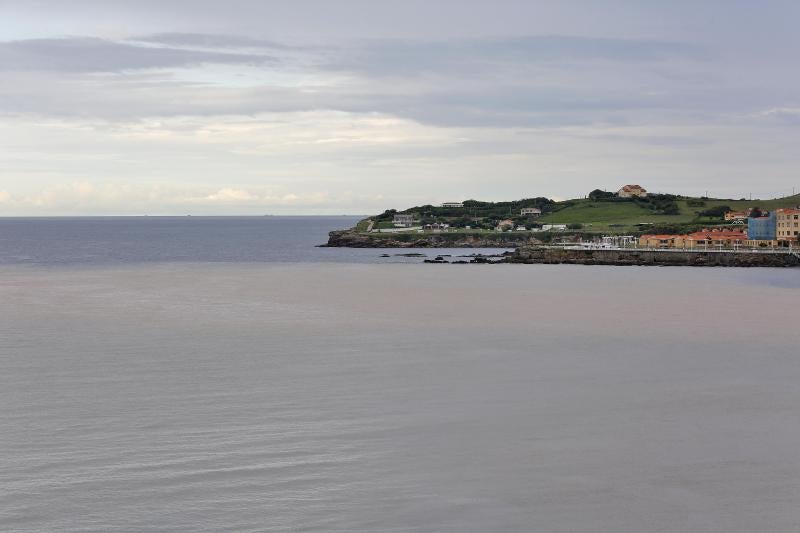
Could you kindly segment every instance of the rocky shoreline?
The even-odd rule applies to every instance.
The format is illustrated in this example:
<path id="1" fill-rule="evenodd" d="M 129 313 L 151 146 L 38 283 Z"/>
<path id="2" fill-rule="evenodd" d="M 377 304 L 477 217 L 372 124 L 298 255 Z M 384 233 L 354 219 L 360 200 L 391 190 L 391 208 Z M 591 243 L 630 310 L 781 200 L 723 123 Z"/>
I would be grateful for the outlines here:
<path id="1" fill-rule="evenodd" d="M 512 232 L 479 235 L 438 233 L 420 235 L 412 233 L 392 234 L 372 234 L 350 230 L 338 230 L 330 232 L 328 242 L 321 247 L 379 248 L 514 248 L 542 244 L 539 240 L 529 235 L 523 235 Z"/>
<path id="2" fill-rule="evenodd" d="M 440 255 L 432 259 L 425 259 L 424 263 L 443 264 L 499 264 L 561 264 L 639 266 L 700 266 L 723 267 L 800 267 L 800 254 L 782 253 L 765 253 L 729 250 L 725 251 L 634 249 L 604 249 L 561 247 L 543 245 L 539 240 L 529 235 L 520 235 L 513 232 L 480 235 L 450 234 L 370 234 L 353 230 L 330 231 L 328 243 L 322 247 L 387 248 L 514 248 L 513 252 L 493 256 L 475 255 L 453 260 L 448 256 Z"/>

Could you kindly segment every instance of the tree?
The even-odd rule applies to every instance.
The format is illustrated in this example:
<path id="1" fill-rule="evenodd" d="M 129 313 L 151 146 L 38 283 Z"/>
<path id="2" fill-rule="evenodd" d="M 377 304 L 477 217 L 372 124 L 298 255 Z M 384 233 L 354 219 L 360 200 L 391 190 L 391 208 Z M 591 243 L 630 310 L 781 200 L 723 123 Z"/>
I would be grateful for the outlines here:
<path id="1" fill-rule="evenodd" d="M 730 206 L 724 205 L 719 206 L 715 206 L 699 212 L 700 216 L 712 218 L 723 218 L 725 214 L 731 210 Z"/>
<path id="2" fill-rule="evenodd" d="M 751 218 L 758 218 L 764 216 L 764 212 L 758 207 L 755 207 L 751 209 L 749 216 Z"/>
<path id="3" fill-rule="evenodd" d="M 615 193 L 606 191 L 599 189 L 595 189 L 589 193 L 589 198 L 594 201 L 613 198 Z"/>

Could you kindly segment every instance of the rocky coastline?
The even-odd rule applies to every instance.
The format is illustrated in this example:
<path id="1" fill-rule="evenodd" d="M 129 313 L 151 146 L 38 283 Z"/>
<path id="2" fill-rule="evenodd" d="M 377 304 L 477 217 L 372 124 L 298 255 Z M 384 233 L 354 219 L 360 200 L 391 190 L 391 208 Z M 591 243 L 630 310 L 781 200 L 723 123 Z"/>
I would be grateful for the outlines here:
<path id="1" fill-rule="evenodd" d="M 525 235 L 513 232 L 507 232 L 494 234 L 432 233 L 421 234 L 411 233 L 399 233 L 395 234 L 383 233 L 369 233 L 356 231 L 352 230 L 339 230 L 330 232 L 328 242 L 322 247 L 379 248 L 515 248 L 542 244 L 539 240 L 529 234 Z"/>

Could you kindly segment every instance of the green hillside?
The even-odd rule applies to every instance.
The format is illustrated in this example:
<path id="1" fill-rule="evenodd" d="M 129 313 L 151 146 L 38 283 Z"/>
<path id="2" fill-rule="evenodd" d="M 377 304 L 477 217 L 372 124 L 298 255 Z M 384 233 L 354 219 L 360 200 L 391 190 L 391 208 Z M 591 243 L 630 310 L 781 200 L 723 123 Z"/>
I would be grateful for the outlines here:
<path id="1" fill-rule="evenodd" d="M 632 199 L 617 198 L 611 193 L 599 191 L 603 196 L 568 200 L 559 202 L 542 197 L 503 202 L 487 202 L 467 200 L 462 208 L 442 207 L 427 205 L 409 208 L 402 211 L 390 210 L 360 222 L 356 229 L 390 230 L 394 227 L 392 220 L 396 213 L 414 214 L 420 224 L 445 223 L 450 225 L 449 231 L 476 233 L 493 231 L 501 220 L 512 219 L 514 225 L 534 229 L 544 224 L 569 224 L 569 230 L 593 233 L 635 233 L 649 230 L 654 227 L 672 231 L 690 231 L 701 226 L 724 224 L 723 205 L 735 211 L 742 211 L 756 207 L 766 210 L 800 205 L 800 195 L 768 200 L 742 200 L 688 197 L 664 194 Z M 519 211 L 525 207 L 535 207 L 543 211 L 540 217 L 522 216 Z"/>
<path id="2" fill-rule="evenodd" d="M 658 214 L 636 202 L 596 201 L 585 199 L 570 200 L 556 205 L 556 210 L 542 216 L 539 221 L 545 224 L 584 224 L 585 229 L 598 231 L 632 229 L 638 224 L 668 225 L 685 224 L 711 224 L 723 222 L 717 217 L 701 217 L 702 212 L 716 207 L 727 206 L 736 211 L 744 211 L 752 207 L 758 207 L 765 210 L 800 205 L 800 194 L 795 196 L 769 200 L 734 200 L 691 198 L 681 197 L 675 200 L 679 213 L 670 215 Z M 565 206 L 559 209 L 559 205 Z"/>

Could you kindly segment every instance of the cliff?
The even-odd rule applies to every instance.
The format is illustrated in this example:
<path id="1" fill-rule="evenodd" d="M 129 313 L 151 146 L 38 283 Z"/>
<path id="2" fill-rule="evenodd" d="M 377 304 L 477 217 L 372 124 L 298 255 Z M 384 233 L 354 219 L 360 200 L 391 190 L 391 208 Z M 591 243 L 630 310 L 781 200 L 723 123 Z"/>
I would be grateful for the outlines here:
<path id="1" fill-rule="evenodd" d="M 328 243 L 322 246 L 329 247 L 377 248 L 514 248 L 542 244 L 539 240 L 528 234 L 511 232 L 475 234 L 455 233 L 368 233 L 351 230 L 330 231 Z"/>
<path id="2" fill-rule="evenodd" d="M 626 265 L 657 266 L 716 266 L 739 267 L 800 267 L 800 257 L 794 254 L 784 253 L 753 253 L 745 251 L 679 251 L 657 250 L 634 250 L 570 249 L 533 246 L 523 246 L 507 257 L 505 262 L 512 263 L 537 264 Z"/>

